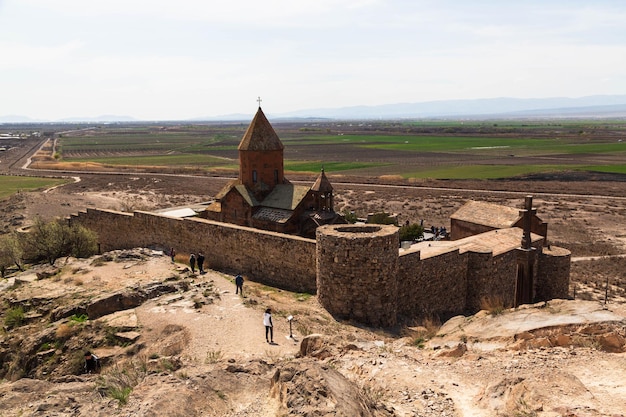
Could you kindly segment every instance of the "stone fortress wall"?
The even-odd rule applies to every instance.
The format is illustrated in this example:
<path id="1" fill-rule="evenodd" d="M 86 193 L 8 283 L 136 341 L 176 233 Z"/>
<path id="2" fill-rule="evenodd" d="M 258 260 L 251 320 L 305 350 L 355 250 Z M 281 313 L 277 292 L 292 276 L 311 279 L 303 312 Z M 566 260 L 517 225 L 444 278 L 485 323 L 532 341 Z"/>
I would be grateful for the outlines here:
<path id="1" fill-rule="evenodd" d="M 160 248 L 167 251 L 173 247 L 178 254 L 186 254 L 203 252 L 206 258 L 205 267 L 233 274 L 241 273 L 253 280 L 269 285 L 297 292 L 316 293 L 315 240 L 197 218 L 180 219 L 147 212 L 135 212 L 131 214 L 99 209 L 89 209 L 71 217 L 70 220 L 97 232 L 101 252 L 138 247 Z"/>
<path id="2" fill-rule="evenodd" d="M 435 316 L 445 317 L 479 311 L 482 298 L 489 296 L 498 298 L 508 305 L 514 305 L 517 274 L 517 253 L 515 248 L 496 253 L 478 249 L 468 250 L 451 247 L 435 253 L 399 250 L 398 229 L 394 226 L 370 225 L 332 225 L 318 228 L 315 240 L 196 218 L 179 219 L 147 212 L 123 213 L 108 210 L 89 209 L 71 217 L 69 221 L 78 223 L 97 232 L 101 251 L 137 247 L 175 248 L 178 254 L 204 252 L 209 268 L 230 273 L 241 273 L 254 281 L 296 292 L 317 293 L 321 304 L 337 318 L 350 319 L 372 326 L 393 327 L 401 317 L 411 318 Z M 570 252 L 561 248 L 543 248 L 543 238 L 533 240 L 533 248 L 540 255 L 535 258 L 535 292 L 538 300 L 568 297 Z"/>

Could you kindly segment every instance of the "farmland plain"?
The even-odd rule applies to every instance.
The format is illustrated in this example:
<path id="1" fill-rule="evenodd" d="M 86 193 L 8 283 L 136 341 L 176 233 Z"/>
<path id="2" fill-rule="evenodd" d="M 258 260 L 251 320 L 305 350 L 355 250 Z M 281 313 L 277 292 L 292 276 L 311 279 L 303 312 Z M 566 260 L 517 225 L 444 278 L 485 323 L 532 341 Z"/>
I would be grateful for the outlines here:
<path id="1" fill-rule="evenodd" d="M 626 170 L 626 121 L 573 121 L 565 120 L 544 122 L 448 122 L 375 122 L 353 123 L 347 122 L 273 123 L 274 127 L 285 147 L 285 167 L 286 171 L 316 173 L 323 167 L 329 172 L 363 176 L 396 175 L 406 179 L 483 179 L 506 178 L 566 171 L 589 171 L 625 174 Z M 172 168 L 211 172 L 237 172 L 237 146 L 248 125 L 242 124 L 169 125 L 117 125 L 66 131 L 57 137 L 55 158 L 44 161 L 46 169 L 72 162 L 74 169 L 87 161 L 102 167 L 156 169 Z"/>

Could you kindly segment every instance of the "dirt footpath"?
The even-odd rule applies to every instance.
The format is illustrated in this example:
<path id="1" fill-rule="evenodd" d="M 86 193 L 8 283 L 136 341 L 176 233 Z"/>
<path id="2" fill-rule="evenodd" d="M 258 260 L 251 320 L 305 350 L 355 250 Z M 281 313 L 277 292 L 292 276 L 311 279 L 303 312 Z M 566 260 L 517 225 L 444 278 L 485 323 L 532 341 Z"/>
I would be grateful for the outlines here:
<path id="1" fill-rule="evenodd" d="M 215 271 L 209 271 L 205 274 L 197 276 L 196 281 L 212 283 L 215 295 L 212 304 L 204 305 L 200 308 L 195 308 L 193 300 L 179 295 L 168 296 L 149 301 L 136 309 L 139 325 L 145 328 L 144 336 L 147 347 L 156 340 L 167 326 L 182 326 L 189 331 L 189 343 L 181 354 L 195 362 L 208 362 L 219 359 L 249 360 L 253 358 L 275 358 L 295 355 L 298 349 L 298 341 L 289 338 L 289 327 L 286 319 L 273 315 L 274 331 L 274 344 L 270 344 L 265 341 L 265 328 L 263 324 L 263 315 L 266 305 L 245 305 L 248 299 L 235 294 L 234 278 Z M 249 291 L 249 285 L 244 284 L 244 291 Z"/>

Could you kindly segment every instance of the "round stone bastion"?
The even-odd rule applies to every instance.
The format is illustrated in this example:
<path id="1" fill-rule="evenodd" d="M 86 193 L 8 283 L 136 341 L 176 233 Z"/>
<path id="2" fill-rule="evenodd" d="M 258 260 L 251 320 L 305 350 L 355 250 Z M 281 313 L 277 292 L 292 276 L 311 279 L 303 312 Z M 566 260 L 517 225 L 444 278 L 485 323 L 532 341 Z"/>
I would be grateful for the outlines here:
<path id="1" fill-rule="evenodd" d="M 327 311 L 337 318 L 352 320 L 371 326 L 380 327 L 395 326 L 397 318 L 397 294 L 398 288 L 397 277 L 399 258 L 399 235 L 397 226 L 368 224 L 358 225 L 330 225 L 319 227 L 316 232 L 317 293 L 319 301 Z"/>

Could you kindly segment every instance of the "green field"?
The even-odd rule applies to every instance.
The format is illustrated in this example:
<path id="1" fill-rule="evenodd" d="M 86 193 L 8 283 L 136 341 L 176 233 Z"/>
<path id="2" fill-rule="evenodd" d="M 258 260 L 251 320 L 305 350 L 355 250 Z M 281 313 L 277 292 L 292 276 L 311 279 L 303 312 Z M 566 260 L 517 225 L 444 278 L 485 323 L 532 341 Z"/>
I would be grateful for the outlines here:
<path id="1" fill-rule="evenodd" d="M 203 154 L 177 153 L 178 154 L 135 156 L 118 156 L 104 157 L 82 158 L 68 158 L 67 160 L 73 162 L 94 162 L 106 165 L 129 166 L 199 166 L 214 167 L 218 166 L 237 169 L 239 163 L 233 160 L 215 157 Z"/>
<path id="2" fill-rule="evenodd" d="M 14 176 L 0 176 L 0 200 L 14 194 L 19 191 L 31 191 L 43 189 L 66 183 L 69 180 L 59 179 L 55 179 L 36 177 Z"/>
<path id="3" fill-rule="evenodd" d="M 450 179 L 473 178 L 507 178 L 537 173 L 582 170 L 623 174 L 626 157 L 626 122 L 619 120 L 563 120 L 559 121 L 435 121 L 340 123 L 332 121 L 315 123 L 275 123 L 274 127 L 285 147 L 285 171 L 318 173 L 323 166 L 327 173 L 343 172 L 347 175 L 399 175 L 406 178 L 431 178 Z M 132 127 L 124 129 L 103 127 L 82 131 L 75 136 L 63 136 L 58 147 L 63 162 L 96 162 L 104 165 L 155 168 L 188 168 L 196 170 L 237 170 L 237 147 L 247 127 L 245 123 L 230 124 Z"/>
<path id="4" fill-rule="evenodd" d="M 356 162 L 333 162 L 311 161 L 285 161 L 284 167 L 286 171 L 319 173 L 322 168 L 330 172 L 343 171 L 367 168 L 383 165 L 383 164 Z"/>

